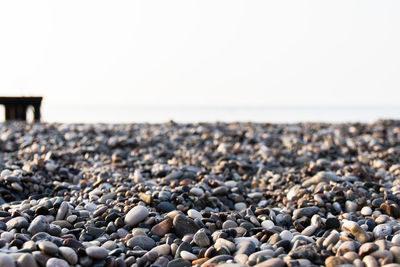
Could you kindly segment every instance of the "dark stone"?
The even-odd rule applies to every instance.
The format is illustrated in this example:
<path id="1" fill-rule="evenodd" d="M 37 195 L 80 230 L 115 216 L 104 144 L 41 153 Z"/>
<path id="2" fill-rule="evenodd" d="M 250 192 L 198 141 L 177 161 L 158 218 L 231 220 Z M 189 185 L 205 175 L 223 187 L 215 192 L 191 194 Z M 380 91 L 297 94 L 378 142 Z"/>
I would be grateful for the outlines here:
<path id="1" fill-rule="evenodd" d="M 183 250 L 184 251 L 192 252 L 192 247 L 189 243 L 185 242 L 182 242 L 178 247 L 175 254 L 175 258 L 179 258 L 181 257 L 180 254 Z"/>
<path id="2" fill-rule="evenodd" d="M 173 222 L 173 226 L 176 234 L 180 237 L 182 237 L 187 234 L 193 234 L 197 232 L 198 229 L 199 231 L 199 226 L 191 219 L 184 215 L 180 214 L 179 214 L 175 216 Z"/>
<path id="3" fill-rule="evenodd" d="M 188 267 L 192 266 L 191 262 L 187 260 L 185 260 L 181 258 L 177 258 L 168 262 L 167 267 Z"/>
<path id="4" fill-rule="evenodd" d="M 327 229 L 338 229 L 340 226 L 340 221 L 336 218 L 331 218 L 333 217 L 326 219 L 325 225 Z"/>
<path id="5" fill-rule="evenodd" d="M 172 212 L 170 211 L 176 210 L 175 204 L 174 206 L 172 203 L 168 202 L 160 202 L 156 207 L 160 212 L 165 213 Z"/>

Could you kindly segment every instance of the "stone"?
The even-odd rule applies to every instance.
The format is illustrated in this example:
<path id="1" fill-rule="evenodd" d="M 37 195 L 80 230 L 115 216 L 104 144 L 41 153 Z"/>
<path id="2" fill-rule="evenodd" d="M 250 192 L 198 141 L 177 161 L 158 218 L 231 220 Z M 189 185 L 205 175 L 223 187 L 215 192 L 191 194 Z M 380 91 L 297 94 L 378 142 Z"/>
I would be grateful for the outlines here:
<path id="1" fill-rule="evenodd" d="M 68 202 L 64 201 L 63 201 L 60 206 L 59 208 L 55 219 L 58 220 L 63 220 L 65 219 L 67 215 L 69 210 L 69 206 Z"/>
<path id="2" fill-rule="evenodd" d="M 51 258 L 47 261 L 46 266 L 47 267 L 69 267 L 69 265 L 66 260 L 55 258 Z"/>
<path id="3" fill-rule="evenodd" d="M 192 261 L 198 259 L 198 257 L 192 253 L 191 253 L 187 251 L 181 251 L 180 254 L 181 258 L 185 260 Z"/>
<path id="4" fill-rule="evenodd" d="M 334 231 L 332 231 L 329 235 L 323 242 L 323 246 L 326 247 L 327 247 L 332 244 L 333 245 L 335 245 L 339 240 L 340 236 L 338 232 Z"/>
<path id="5" fill-rule="evenodd" d="M 10 255 L 0 252 L 0 266 L 5 267 L 14 267 L 16 266 L 14 262 L 14 260 Z"/>
<path id="6" fill-rule="evenodd" d="M 191 219 L 184 215 L 180 214 L 179 214 L 175 216 L 173 220 L 173 226 L 176 234 L 180 237 L 182 237 L 187 234 L 194 234 L 200 227 Z"/>
<path id="7" fill-rule="evenodd" d="M 261 225 L 264 229 L 269 229 L 275 226 L 273 222 L 270 220 L 266 220 L 262 222 Z"/>
<path id="8" fill-rule="evenodd" d="M 126 225 L 130 226 L 134 226 L 145 219 L 149 214 L 149 212 L 147 208 L 143 206 L 139 205 L 137 206 L 136 206 L 127 213 L 124 220 Z"/>
<path id="9" fill-rule="evenodd" d="M 59 247 L 59 253 L 63 256 L 65 260 L 67 260 L 69 264 L 73 265 L 77 264 L 78 260 L 78 257 L 74 249 L 73 249 L 69 247 L 68 247 L 63 246 Z"/>
<path id="10" fill-rule="evenodd" d="M 185 260 L 181 258 L 178 258 L 174 259 L 168 262 L 167 267 L 188 267 L 192 266 L 191 262 L 187 260 Z"/>
<path id="11" fill-rule="evenodd" d="M 363 257 L 379 249 L 378 245 L 374 244 L 376 243 L 369 242 L 367 243 L 362 244 L 360 248 L 359 249 L 359 256 L 362 257 Z"/>
<path id="12" fill-rule="evenodd" d="M 108 255 L 108 251 L 106 249 L 99 247 L 95 246 L 91 246 L 86 248 L 86 254 L 91 258 L 99 260 L 105 259 Z"/>
<path id="13" fill-rule="evenodd" d="M 373 256 L 368 255 L 366 256 L 361 260 L 365 263 L 366 267 L 379 267 L 379 265 L 377 261 Z"/>
<path id="14" fill-rule="evenodd" d="M 311 218 L 311 217 L 319 211 L 319 208 L 315 206 L 310 206 L 312 207 L 307 207 L 294 210 L 293 215 L 293 219 L 297 219 L 303 217 L 303 216 Z"/>
<path id="15" fill-rule="evenodd" d="M 244 242 L 240 242 L 236 247 L 235 255 L 242 254 L 250 255 L 251 254 L 256 251 L 256 244 L 255 246 L 254 242 L 248 241 L 242 241 Z"/>
<path id="16" fill-rule="evenodd" d="M 193 242 L 200 247 L 206 247 L 210 245 L 210 240 L 206 233 L 201 229 L 194 234 L 193 238 Z"/>
<path id="17" fill-rule="evenodd" d="M 161 202 L 155 207 L 162 213 L 166 213 L 176 210 L 175 204 L 174 206 L 172 203 L 168 202 Z"/>
<path id="18" fill-rule="evenodd" d="M 202 219 L 202 217 L 201 213 L 194 209 L 190 209 L 187 211 L 188 217 L 189 217 L 193 219 Z"/>
<path id="19" fill-rule="evenodd" d="M 253 266 L 256 267 L 283 267 L 285 266 L 285 262 L 282 259 L 278 258 L 274 258 L 270 259 L 261 262 Z"/>
<path id="20" fill-rule="evenodd" d="M 390 235 L 392 231 L 392 227 L 388 224 L 380 224 L 376 226 L 373 231 L 374 237 L 377 239 Z"/>
<path id="21" fill-rule="evenodd" d="M 136 246 L 138 246 L 145 250 L 149 250 L 153 248 L 155 245 L 155 241 L 151 238 L 146 236 L 138 235 L 139 236 L 135 236 L 128 240 L 126 244 L 127 244 L 128 247 L 133 248 Z"/>
<path id="22" fill-rule="evenodd" d="M 302 258 L 308 259 L 312 261 L 317 255 L 317 253 L 315 249 L 312 246 L 308 245 L 303 245 L 291 250 L 288 255 L 293 258 L 296 259 L 304 259 Z"/>
<path id="23" fill-rule="evenodd" d="M 31 254 L 27 253 L 23 253 L 22 255 L 18 257 L 17 264 L 18 267 L 38 267 L 38 266 L 34 258 Z M 2 265 L 0 264 L 0 266 L 4 266 Z"/>
<path id="24" fill-rule="evenodd" d="M 29 224 L 25 217 L 20 216 L 18 217 L 13 218 L 6 222 L 7 230 L 8 231 L 12 230 L 13 229 L 20 230 L 23 228 L 28 228 L 29 226 Z"/>
<path id="25" fill-rule="evenodd" d="M 57 244 L 56 246 L 53 242 L 47 241 L 40 241 L 38 244 L 39 249 L 45 253 L 49 255 L 56 255 L 58 253 L 58 249 Z"/>
<path id="26" fill-rule="evenodd" d="M 367 207 L 363 207 L 360 212 L 361 214 L 361 215 L 365 216 L 369 216 L 371 215 L 373 211 L 370 207 L 366 206 Z"/>
<path id="27" fill-rule="evenodd" d="M 333 181 L 337 182 L 342 180 L 335 174 L 331 172 L 327 172 L 323 171 L 322 172 L 318 172 L 317 174 L 303 182 L 302 185 L 303 187 L 307 187 L 311 185 L 320 183 L 321 182 L 326 182 Z"/>
<path id="28" fill-rule="evenodd" d="M 282 240 L 287 240 L 291 241 L 293 239 L 293 235 L 290 231 L 286 230 L 282 231 L 279 235 Z"/>
<path id="29" fill-rule="evenodd" d="M 27 230 L 31 235 L 34 235 L 39 232 L 46 232 L 48 227 L 48 224 L 46 216 L 42 215 L 39 215 L 31 222 Z"/>
<path id="30" fill-rule="evenodd" d="M 173 221 L 171 218 L 167 217 L 166 219 L 157 224 L 152 227 L 151 232 L 155 235 L 162 237 L 166 234 L 169 233 L 173 225 Z"/>
<path id="31" fill-rule="evenodd" d="M 336 229 L 340 228 L 341 225 L 339 220 L 336 218 L 334 218 L 330 217 L 332 218 L 327 218 L 326 222 L 325 220 L 325 225 L 327 229 Z"/>
<path id="32" fill-rule="evenodd" d="M 339 265 L 343 265 L 349 263 L 345 258 L 341 257 L 333 256 L 329 256 L 331 257 L 326 258 L 325 262 L 325 266 L 328 267 L 334 267 Z"/>

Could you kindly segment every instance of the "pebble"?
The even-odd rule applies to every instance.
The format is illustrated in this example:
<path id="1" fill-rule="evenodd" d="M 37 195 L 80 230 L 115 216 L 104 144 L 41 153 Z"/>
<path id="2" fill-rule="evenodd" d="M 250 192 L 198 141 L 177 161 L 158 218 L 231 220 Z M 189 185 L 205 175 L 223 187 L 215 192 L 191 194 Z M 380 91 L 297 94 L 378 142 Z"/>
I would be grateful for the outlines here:
<path id="1" fill-rule="evenodd" d="M 25 253 L 18 257 L 17 264 L 17 266 L 20 266 L 25 267 L 23 266 L 30 267 L 38 267 L 38 266 L 34 258 L 31 254 L 27 253 Z M 0 266 L 3 266 L 1 263 Z"/>
<path id="2" fill-rule="evenodd" d="M 187 211 L 188 217 L 189 217 L 193 219 L 202 219 L 202 217 L 201 213 L 196 210 L 192 209 L 190 209 Z"/>
<path id="3" fill-rule="evenodd" d="M 77 264 L 78 260 L 78 257 L 74 249 L 67 247 L 62 246 L 60 247 L 59 248 L 59 253 L 72 265 Z"/>
<path id="4" fill-rule="evenodd" d="M 46 266 L 47 267 L 69 267 L 69 265 L 65 260 L 57 258 L 51 258 L 47 261 Z"/>
<path id="5" fill-rule="evenodd" d="M 175 216 L 173 220 L 173 226 L 177 235 L 179 236 L 183 236 L 187 234 L 194 234 L 200 227 L 191 219 L 181 214 L 179 214 Z"/>
<path id="6" fill-rule="evenodd" d="M 15 267 L 15 264 L 13 258 L 7 254 L 3 253 L 0 252 L 0 266 L 5 267 Z"/>
<path id="7" fill-rule="evenodd" d="M 198 259 L 198 257 L 192 253 L 191 253 L 187 251 L 181 251 L 180 254 L 181 258 L 185 260 L 192 261 Z"/>
<path id="8" fill-rule="evenodd" d="M 153 248 L 155 246 L 155 242 L 153 239 L 146 236 L 144 236 L 138 235 L 140 236 L 135 236 L 128 240 L 127 242 L 127 246 L 131 248 L 133 248 L 136 246 L 138 246 L 145 250 L 149 250 Z"/>
<path id="9" fill-rule="evenodd" d="M 108 256 L 108 252 L 106 249 L 99 247 L 93 246 L 89 246 L 91 247 L 87 247 L 86 250 L 85 249 L 87 255 L 91 258 L 100 260 L 104 259 Z"/>
<path id="10" fill-rule="evenodd" d="M 125 224 L 129 226 L 134 226 L 145 219 L 149 214 L 149 212 L 147 208 L 143 206 L 139 205 L 133 208 L 126 214 L 125 219 Z"/>
<path id="11" fill-rule="evenodd" d="M 373 231 L 374 237 L 377 239 L 390 235 L 392 231 L 392 227 L 388 224 L 380 224 L 376 226 Z"/>

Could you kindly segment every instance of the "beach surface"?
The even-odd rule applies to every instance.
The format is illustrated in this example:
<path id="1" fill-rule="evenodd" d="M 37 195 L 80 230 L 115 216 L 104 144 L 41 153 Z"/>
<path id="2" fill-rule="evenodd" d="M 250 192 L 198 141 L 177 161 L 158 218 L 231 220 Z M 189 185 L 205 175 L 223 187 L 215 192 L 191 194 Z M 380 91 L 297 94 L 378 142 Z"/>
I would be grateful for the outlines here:
<path id="1" fill-rule="evenodd" d="M 62 124 L 53 123 L 31 124 L 16 122 L 0 124 L 0 266 L 8 267 L 61 266 L 121 266 L 153 267 L 210 266 L 233 267 L 250 266 L 265 267 L 317 266 L 395 267 L 400 265 L 400 121 L 383 120 L 370 123 L 308 123 L 286 124 L 254 123 L 197 123 L 179 124 L 172 121 L 161 124 Z"/>

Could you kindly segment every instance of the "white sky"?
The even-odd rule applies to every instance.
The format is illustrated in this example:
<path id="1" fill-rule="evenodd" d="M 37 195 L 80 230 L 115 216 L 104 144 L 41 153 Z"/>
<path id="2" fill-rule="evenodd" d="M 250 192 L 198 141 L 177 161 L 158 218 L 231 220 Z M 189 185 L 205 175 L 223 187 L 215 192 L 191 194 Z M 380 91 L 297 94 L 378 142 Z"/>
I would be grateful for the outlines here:
<path id="1" fill-rule="evenodd" d="M 354 1 L 348 0 L 336 1 L 214 1 L 98 1 L 0 1 L 0 95 L 44 95 L 46 105 L 74 104 L 111 105 L 243 105 L 288 106 L 311 105 L 398 105 L 400 97 L 400 1 Z"/>

